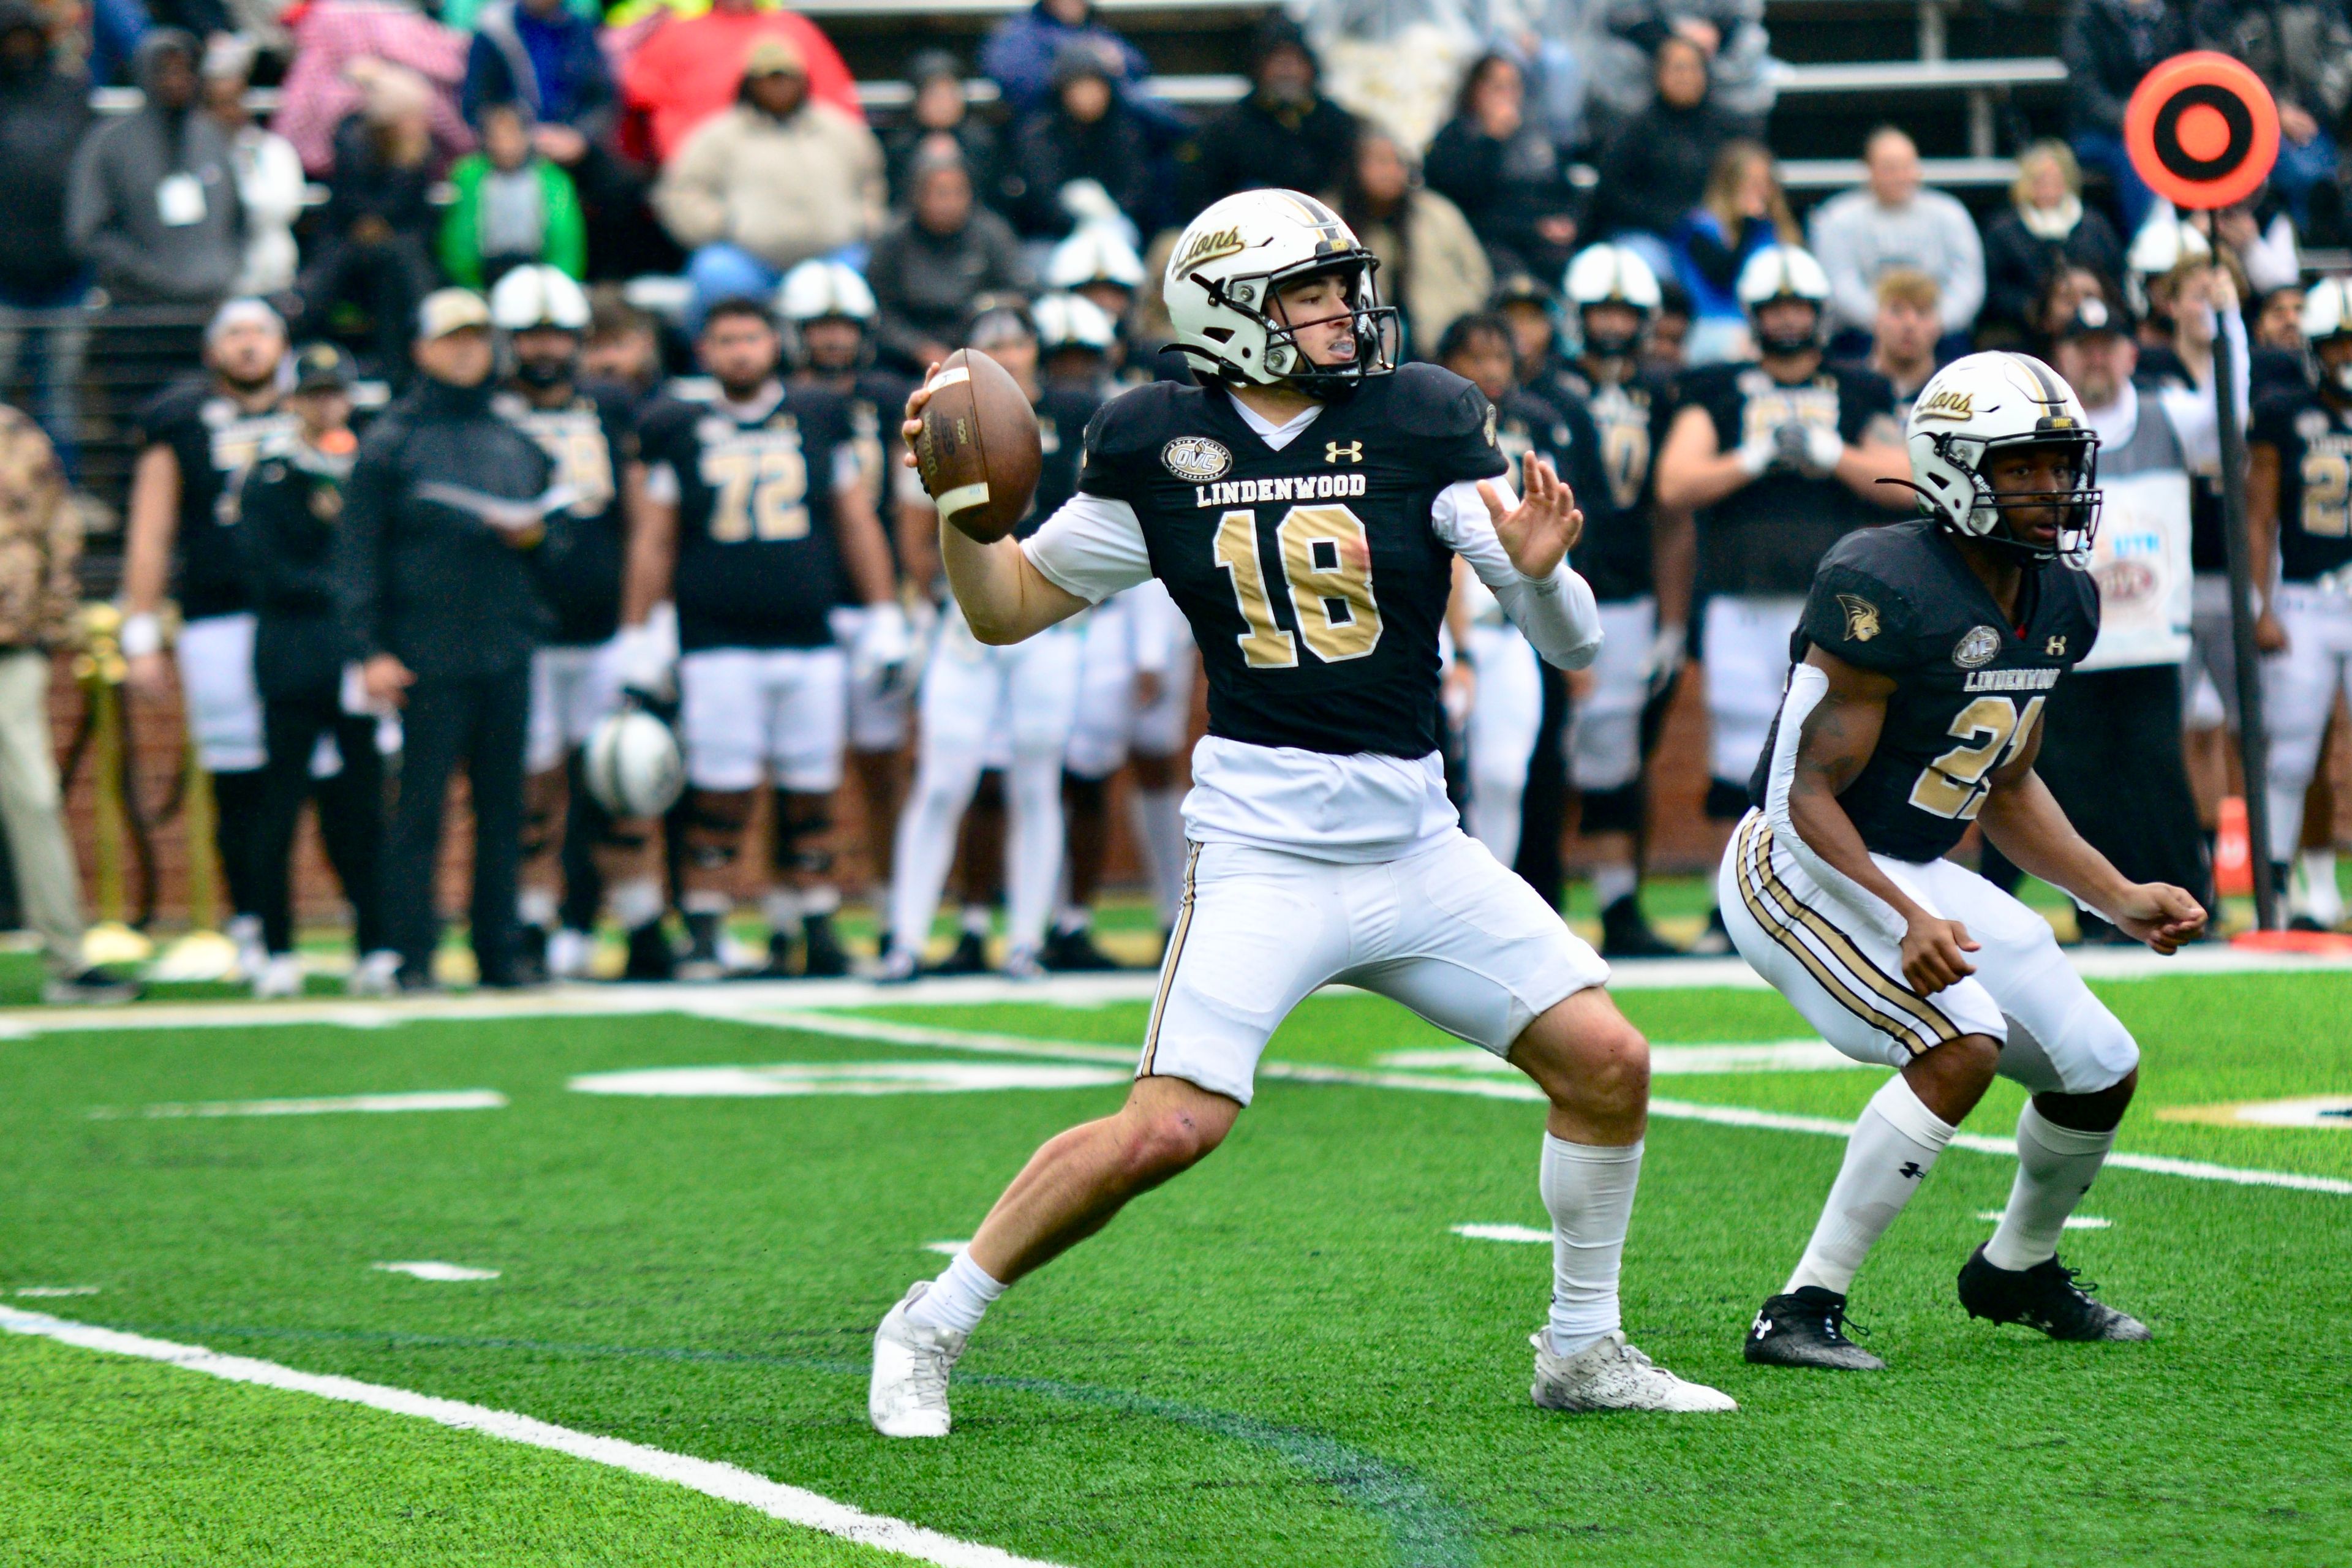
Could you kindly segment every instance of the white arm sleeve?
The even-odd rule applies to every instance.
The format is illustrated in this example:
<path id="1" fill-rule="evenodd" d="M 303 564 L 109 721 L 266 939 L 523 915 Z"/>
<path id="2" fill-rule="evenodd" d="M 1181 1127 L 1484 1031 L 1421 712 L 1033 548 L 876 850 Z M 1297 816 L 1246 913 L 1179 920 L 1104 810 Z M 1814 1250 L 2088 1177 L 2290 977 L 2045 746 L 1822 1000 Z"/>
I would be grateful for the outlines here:
<path id="1" fill-rule="evenodd" d="M 2187 466 L 2191 472 L 2211 470 L 2220 461 L 2218 405 L 2210 388 L 2166 386 L 2158 396 L 2179 442 Z M 2241 313 L 2233 310 L 2220 312 L 2220 330 L 2231 346 L 2234 375 L 2231 393 L 2237 410 L 2241 432 L 2244 429 L 2248 410 L 2250 380 L 2249 347 Z"/>
<path id="2" fill-rule="evenodd" d="M 1906 924 L 1891 906 L 1832 865 L 1805 840 L 1791 818 L 1790 805 L 1790 789 L 1804 723 L 1828 691 L 1828 677 L 1820 668 L 1800 662 L 1793 667 L 1783 699 L 1768 778 L 1764 810 L 1777 843 L 1783 845 L 1817 886 L 1866 919 L 1884 935 L 1898 942 L 1906 932 Z"/>
<path id="3" fill-rule="evenodd" d="M 1073 496 L 1021 547 L 1038 572 L 1056 586 L 1094 605 L 1153 575 L 1139 521 L 1130 505 L 1123 501 L 1081 493 Z"/>
<path id="4" fill-rule="evenodd" d="M 1543 658 L 1561 669 L 1583 669 L 1596 659 L 1603 637 L 1594 596 L 1588 584 L 1563 562 L 1547 579 L 1525 578 L 1511 563 L 1475 482 L 1461 481 L 1442 491 L 1433 510 L 1433 527 L 1440 540 L 1463 557 Z M 1490 480 L 1507 509 L 1517 503 L 1506 479 Z"/>

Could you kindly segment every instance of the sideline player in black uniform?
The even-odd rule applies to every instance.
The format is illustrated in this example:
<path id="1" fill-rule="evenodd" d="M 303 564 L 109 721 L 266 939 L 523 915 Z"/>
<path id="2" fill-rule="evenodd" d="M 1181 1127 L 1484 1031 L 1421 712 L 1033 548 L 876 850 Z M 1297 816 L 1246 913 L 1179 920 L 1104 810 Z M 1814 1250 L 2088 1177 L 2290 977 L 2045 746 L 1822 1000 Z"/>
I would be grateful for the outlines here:
<path id="1" fill-rule="evenodd" d="M 905 621 L 894 600 L 889 552 L 859 464 L 845 404 L 834 394 L 778 380 L 782 342 L 765 306 L 750 300 L 719 301 L 706 314 L 698 352 L 718 387 L 710 403 L 669 402 L 646 414 L 640 426 L 647 504 L 631 542 L 621 658 L 625 685 L 646 690 L 666 687 L 670 671 L 651 619 L 655 605 L 675 595 L 681 736 L 689 788 L 684 905 L 691 944 L 678 977 L 717 980 L 726 972 L 719 938 L 735 900 L 735 866 L 763 775 L 772 787 L 772 870 L 763 901 L 771 928 L 768 974 L 843 975 L 848 965 L 831 923 L 840 898 L 830 879 L 831 798 L 841 784 L 850 657 L 835 641 L 828 617 L 850 582 L 869 610 L 854 662 L 881 668 L 907 658 Z"/>
<path id="2" fill-rule="evenodd" d="M 2164 954 L 2200 931 L 2206 913 L 2181 888 L 2128 881 L 2074 829 L 2033 769 L 2048 694 L 2089 648 L 2099 629 L 2097 589 L 2083 569 L 2097 518 L 2096 439 L 2074 395 L 2050 367 L 2021 354 L 1986 353 L 1958 360 L 1927 383 L 1908 426 L 1911 484 L 1933 514 L 1854 533 L 1831 546 L 1790 645 L 1794 666 L 1717 884 L 1738 950 L 1836 1047 L 1857 1060 L 1897 1068 L 1858 1121 L 1821 1221 L 1793 1274 L 1756 1316 L 1745 1350 L 1749 1362 L 1859 1371 L 1885 1364 L 1843 1335 L 1846 1293 L 1856 1271 L 1997 1074 L 2021 1083 L 2032 1095 L 2018 1121 L 2019 1174 L 1998 1229 L 1959 1272 L 1958 1295 L 1969 1313 L 2073 1340 L 2146 1340 L 2146 1327 L 2088 1296 L 2054 1256 L 2063 1226 L 2095 1178 L 2137 1084 L 2137 1042 L 2064 961 L 2045 920 L 1946 856 L 1973 820 L 2008 858 Z"/>
<path id="3" fill-rule="evenodd" d="M 2269 736 L 2269 859 L 2272 874 L 2284 889 L 2299 845 L 2328 839 L 2305 831 L 2305 795 L 2316 772 L 2329 718 L 2339 692 L 2352 692 L 2352 287 L 2342 278 L 2317 281 L 2305 297 L 2302 324 L 2319 374 L 2318 384 L 2269 395 L 2257 405 L 2249 432 L 2248 517 L 2254 562 L 2278 561 L 2279 579 L 2255 626 L 2255 641 L 2263 652 L 2263 712 Z"/>
<path id="4" fill-rule="evenodd" d="M 1643 341 L 1663 299 L 1656 278 L 1636 250 L 1603 244 L 1581 252 L 1570 268 L 1564 287 L 1580 334 L 1575 358 L 1554 367 L 1538 391 L 1585 403 L 1599 434 L 1605 485 L 1590 512 L 1575 565 L 1594 587 L 1604 633 L 1603 649 L 1576 694 L 1569 746 L 1570 777 L 1581 798 L 1580 833 L 1593 861 L 1592 880 L 1602 929 L 1603 957 L 1666 957 L 1679 951 L 1654 934 L 1643 912 L 1638 895 L 1646 804 L 1646 773 L 1684 658 L 1694 567 L 1688 514 L 1662 518 L 1655 498 L 1654 457 L 1663 448 L 1675 395 L 1671 383 L 1641 364 Z M 1663 534 L 1671 543 L 1662 559 L 1654 541 Z"/>
<path id="5" fill-rule="evenodd" d="M 215 844 L 233 917 L 228 927 L 247 978 L 258 981 L 267 963 L 252 866 L 254 835 L 260 819 L 265 748 L 261 703 L 253 675 L 253 626 L 236 535 L 242 476 L 264 448 L 289 439 L 297 421 L 280 405 L 287 329 L 275 311 L 260 300 L 242 299 L 224 303 L 205 330 L 206 373 L 166 389 L 141 415 L 125 546 L 122 642 L 132 691 L 152 700 L 170 689 L 160 612 L 168 589 L 182 616 L 175 645 L 180 684 L 196 764 L 212 777 Z"/>
<path id="6" fill-rule="evenodd" d="M 582 977 L 590 970 L 598 910 L 607 901 L 628 937 L 625 979 L 667 980 L 672 962 L 661 924 L 666 901 L 651 858 L 651 822 L 614 820 L 585 788 L 581 752 L 599 722 L 623 701 L 616 644 L 630 519 L 642 505 L 643 468 L 637 456 L 633 399 L 621 385 L 583 380 L 579 361 L 591 314 L 586 295 L 557 268 L 532 264 L 506 272 L 489 295 L 493 324 L 507 339 L 510 373 L 491 406 L 533 438 L 553 465 L 553 482 L 573 492 L 570 506 L 550 517 L 538 563 L 541 589 L 555 620 L 550 637 L 533 652 L 519 913 L 524 959 L 558 979 Z"/>
<path id="7" fill-rule="evenodd" d="M 1685 373 L 1666 444 L 1657 458 L 1656 496 L 1674 516 L 1695 514 L 1702 659 L 1711 733 L 1708 817 L 1726 832 L 1746 807 L 1745 777 L 1775 715 L 1789 666 L 1788 647 L 1815 569 L 1832 542 L 1909 505 L 1902 489 L 1877 482 L 1908 473 L 1887 384 L 1873 372 L 1823 363 L 1822 341 L 1829 280 L 1814 258 L 1792 246 L 1760 248 L 1742 268 L 1735 289 L 1758 340 L 1759 362 L 1706 366 Z M 1717 910 L 1694 952 L 1717 955 L 1729 950 Z"/>
<path id="8" fill-rule="evenodd" d="M 1209 1154 L 1239 1118 L 1269 1034 L 1298 1000 L 1334 978 L 1375 989 L 1507 1058 L 1543 1087 L 1551 1104 L 1540 1184 L 1556 1232 L 1551 1321 L 1536 1333 L 1535 1402 L 1550 1408 L 1722 1411 L 1734 1402 L 1654 1366 L 1621 1332 L 1616 1284 L 1645 1125 L 1646 1045 L 1602 990 L 1607 968 L 1533 892 L 1458 828 L 1437 755 L 1440 631 L 1456 553 L 1465 555 L 1548 659 L 1588 664 L 1599 638 L 1589 589 L 1564 564 L 1580 522 L 1571 496 L 1540 458 L 1524 463 L 1525 501 L 1508 496 L 1487 401 L 1474 386 L 1433 366 L 1390 367 L 1394 313 L 1375 303 L 1372 258 L 1330 208 L 1295 192 L 1259 189 L 1213 203 L 1178 238 L 1163 288 L 1179 342 L 1210 384 L 1141 386 L 1109 403 L 1088 429 L 1080 492 L 1030 540 L 980 545 L 950 528 L 940 536 L 954 594 L 980 636 L 995 646 L 1020 643 L 1150 575 L 1165 582 L 1204 651 L 1212 731 L 1196 750 L 1187 816 L 1195 847 L 1133 1092 L 1119 1113 L 1066 1131 L 1036 1152 L 940 1280 L 917 1283 L 877 1329 L 868 1416 L 886 1436 L 940 1437 L 949 1431 L 948 1374 L 990 1300 L 1108 1223 L 1125 1203 Z"/>
<path id="9" fill-rule="evenodd" d="M 821 388 L 846 400 L 856 447 L 877 513 L 890 526 L 895 574 L 905 561 L 929 552 L 928 535 L 935 521 L 934 508 L 909 470 L 892 459 L 898 446 L 895 425 L 914 384 L 874 363 L 873 328 L 878 307 L 859 272 L 839 261 L 812 258 L 785 274 L 777 297 L 793 366 L 790 384 Z M 876 889 L 887 889 L 891 873 L 894 832 L 905 795 L 911 684 L 903 667 L 896 666 L 854 673 L 848 696 L 847 768 L 859 798 L 866 861 Z M 853 592 L 831 616 L 837 640 L 854 648 L 864 628 L 864 604 Z"/>

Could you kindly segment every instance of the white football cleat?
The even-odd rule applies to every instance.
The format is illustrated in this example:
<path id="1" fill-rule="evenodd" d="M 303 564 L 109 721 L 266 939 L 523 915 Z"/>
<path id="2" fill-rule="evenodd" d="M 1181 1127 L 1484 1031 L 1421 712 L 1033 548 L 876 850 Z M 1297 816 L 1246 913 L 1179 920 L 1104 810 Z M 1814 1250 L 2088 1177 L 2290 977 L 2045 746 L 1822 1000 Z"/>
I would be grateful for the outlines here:
<path id="1" fill-rule="evenodd" d="M 304 992 L 305 975 L 300 957 L 292 953 L 268 955 L 254 976 L 251 994 L 257 1000 L 288 999 L 300 996 Z"/>
<path id="2" fill-rule="evenodd" d="M 380 950 L 364 955 L 345 978 L 346 995 L 356 997 L 387 997 L 395 994 L 400 960 L 397 952 Z"/>
<path id="3" fill-rule="evenodd" d="M 583 979 L 589 976 L 597 952 L 596 938 L 590 933 L 564 927 L 553 932 L 549 938 L 546 961 L 547 970 L 551 978 L 562 980 Z"/>
<path id="4" fill-rule="evenodd" d="M 906 1309 L 929 1290 L 929 1280 L 914 1284 L 881 1321 L 875 1338 L 868 1406 L 869 1419 L 877 1432 L 891 1438 L 945 1437 L 951 1427 L 947 1393 L 950 1373 L 969 1340 L 966 1333 L 919 1325 L 908 1320 Z"/>
<path id="5" fill-rule="evenodd" d="M 1548 1326 L 1530 1337 L 1536 1352 L 1532 1398 L 1537 1406 L 1575 1412 L 1643 1410 L 1674 1413 L 1709 1413 L 1737 1411 L 1737 1403 L 1720 1391 L 1685 1381 L 1659 1367 L 1615 1330 L 1572 1356 L 1561 1357 L 1552 1351 Z"/>

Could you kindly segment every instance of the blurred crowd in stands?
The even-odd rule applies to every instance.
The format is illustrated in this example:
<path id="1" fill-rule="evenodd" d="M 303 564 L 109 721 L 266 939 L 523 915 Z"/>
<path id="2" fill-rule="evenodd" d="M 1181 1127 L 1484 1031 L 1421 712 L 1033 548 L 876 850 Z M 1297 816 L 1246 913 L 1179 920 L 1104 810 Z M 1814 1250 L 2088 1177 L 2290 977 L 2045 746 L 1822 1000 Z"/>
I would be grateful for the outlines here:
<path id="1" fill-rule="evenodd" d="M 468 771 L 479 820 L 514 840 L 477 877 L 475 939 L 491 983 L 540 973 L 543 935 L 593 922 L 597 906 L 551 905 L 565 878 L 596 879 L 587 856 L 531 881 L 566 819 L 526 787 L 583 738 L 567 720 L 553 760 L 521 752 L 535 648 L 626 637 L 622 601 L 647 503 L 679 526 L 676 475 L 649 504 L 639 423 L 681 395 L 730 407 L 772 370 L 866 400 L 864 438 L 894 442 L 895 410 L 870 387 L 920 375 L 996 312 L 1102 387 L 1185 372 L 1157 353 L 1169 337 L 1155 283 L 1181 226 L 1224 195 L 1259 185 L 1320 195 L 1379 257 L 1382 297 L 1401 306 L 1403 355 L 1475 361 L 1480 330 L 1507 334 L 1511 395 L 1598 395 L 1565 374 L 1583 350 L 1584 306 L 1562 291 L 1572 260 L 1601 243 L 1622 247 L 1655 281 L 1622 358 L 1655 387 L 1663 468 L 1678 412 L 1675 379 L 1713 365 L 1782 358 L 1742 280 L 1759 256 L 1807 253 L 1823 277 L 1816 360 L 1884 383 L 1896 421 L 1937 364 L 1973 347 L 2015 347 L 2061 359 L 2102 310 L 2144 386 L 2213 393 L 2213 343 L 2242 315 L 2256 395 L 2306 384 L 2304 253 L 2347 237 L 2341 143 L 2352 101 L 2352 21 L 2342 0 L 2068 0 L 2061 51 L 2069 73 L 2062 133 L 2029 142 L 1988 222 L 1933 184 L 1918 146 L 1891 122 L 1852 147 L 1863 177 L 1799 222 L 1767 135 L 1779 73 L 1760 0 L 1493 0 L 1366 7 L 1322 0 L 1267 13 L 1254 25 L 1242 96 L 1180 108 L 1157 92 L 1145 56 L 1089 0 L 1044 0 L 1002 17 L 971 58 L 927 43 L 910 16 L 902 79 L 872 112 L 824 29 L 768 0 L 0 0 L 0 381 L 31 417 L 0 425 L 0 792 L 16 874 L 64 989 L 111 994 L 114 978 L 79 963 L 70 855 L 38 817 L 34 657 L 66 637 L 83 510 L 72 506 L 92 328 L 110 320 L 205 322 L 205 363 L 137 421 L 140 458 L 128 499 L 124 647 L 135 700 L 173 689 L 161 656 L 210 619 L 249 615 L 268 594 L 347 617 L 301 691 L 236 744 L 200 732 L 253 973 L 287 944 L 283 859 L 310 756 L 339 735 L 347 761 L 402 701 L 436 738 L 402 788 Z M 554 411 L 562 397 L 591 395 L 585 435 L 610 442 L 611 605 L 562 632 L 553 590 L 492 554 L 415 567 L 479 602 L 394 631 L 364 618 L 349 546 L 305 538 L 298 517 L 278 542 L 305 562 L 226 566 L 215 604 L 191 603 L 198 488 L 234 523 L 248 469 L 272 454 L 351 459 L 352 404 L 430 448 L 417 431 L 492 420 L 493 391 Z M 2124 103 L 2158 60 L 2192 47 L 2244 59 L 2271 85 L 2284 144 L 2256 196 L 2212 215 L 2176 212 L 2131 172 L 2121 140 Z M 337 866 L 356 906 L 397 881 L 407 904 L 362 917 L 379 982 L 427 984 L 430 858 L 441 807 L 395 806 L 382 824 L 341 835 Z M 1655 624 L 1704 655 L 1687 570 L 1667 542 L 1709 502 L 1644 476 L 1623 502 L 1659 540 Z M 873 497 L 898 581 L 885 597 L 935 602 L 919 516 L 894 483 Z M 784 360 L 754 374 L 712 362 L 747 301 Z M 510 500 L 540 496 L 556 469 L 532 468 L 530 440 L 514 468 L 438 478 Z M 2182 687 L 2188 721 L 2218 736 L 2234 697 L 2219 675 Z M 2224 765 L 2218 750 L 2187 751 L 2209 832 Z M 831 903 L 772 900 L 779 937 L 830 914 Z M 519 273 L 538 313 L 493 321 L 494 290 Z M 384 794 L 373 767 L 322 822 Z M 778 952 L 779 973 L 829 972 L 833 959 Z M 524 881 L 520 927 L 484 902 Z M 2216 505 L 2210 472 L 2193 475 L 2200 519 Z M 551 341 L 538 361 L 516 348 L 533 331 Z M 334 697 L 347 662 L 367 689 Z M 868 812 L 894 805 L 893 788 L 868 789 Z"/>

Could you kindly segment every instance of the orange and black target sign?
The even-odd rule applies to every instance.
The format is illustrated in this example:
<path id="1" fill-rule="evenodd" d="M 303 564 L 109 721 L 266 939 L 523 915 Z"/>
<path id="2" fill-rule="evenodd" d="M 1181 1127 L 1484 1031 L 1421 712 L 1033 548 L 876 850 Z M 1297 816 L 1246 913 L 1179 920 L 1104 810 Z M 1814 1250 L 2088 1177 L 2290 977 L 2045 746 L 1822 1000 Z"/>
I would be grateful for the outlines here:
<path id="1" fill-rule="evenodd" d="M 2230 205 L 2253 194 L 2269 174 L 2278 154 L 2279 123 L 2275 102 L 2258 75 L 2237 60 L 2219 52 L 2200 51 L 2174 56 L 2152 68 L 2130 98 L 2124 123 L 2124 142 L 2136 171 L 2158 195 L 2184 208 L 2210 209 Z"/>

